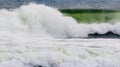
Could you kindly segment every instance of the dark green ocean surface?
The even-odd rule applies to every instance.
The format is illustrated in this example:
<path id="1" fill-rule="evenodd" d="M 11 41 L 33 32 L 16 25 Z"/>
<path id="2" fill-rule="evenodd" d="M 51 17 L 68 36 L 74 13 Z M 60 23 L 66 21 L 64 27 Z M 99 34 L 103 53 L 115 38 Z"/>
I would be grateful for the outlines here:
<path id="1" fill-rule="evenodd" d="M 120 10 L 113 10 L 99 9 L 64 9 L 59 11 L 61 11 L 61 12 L 68 16 L 70 16 L 77 20 L 79 23 L 96 23 L 94 22 L 99 23 L 114 23 L 120 21 Z"/>

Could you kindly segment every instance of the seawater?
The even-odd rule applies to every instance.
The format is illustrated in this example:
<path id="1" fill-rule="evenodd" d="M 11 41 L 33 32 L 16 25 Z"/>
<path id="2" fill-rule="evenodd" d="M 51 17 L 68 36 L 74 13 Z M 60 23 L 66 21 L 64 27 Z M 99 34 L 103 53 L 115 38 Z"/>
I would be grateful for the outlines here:
<path id="1" fill-rule="evenodd" d="M 100 34 L 104 34 L 110 31 L 116 34 L 120 35 L 120 31 L 119 28 L 120 24 L 119 22 L 115 22 L 114 24 L 105 23 L 97 24 L 78 24 L 76 20 L 75 20 L 71 17 L 67 16 L 63 16 L 65 15 L 61 13 L 55 8 L 49 7 L 44 5 L 30 4 L 28 5 L 23 5 L 22 7 L 15 9 L 11 10 L 1 9 L 0 12 L 0 67 L 33 67 L 37 66 L 48 67 L 120 67 L 120 40 L 118 39 L 90 39 L 84 39 L 81 37 L 88 37 L 89 34 L 99 33 Z M 74 39 L 77 38 L 79 39 Z"/>

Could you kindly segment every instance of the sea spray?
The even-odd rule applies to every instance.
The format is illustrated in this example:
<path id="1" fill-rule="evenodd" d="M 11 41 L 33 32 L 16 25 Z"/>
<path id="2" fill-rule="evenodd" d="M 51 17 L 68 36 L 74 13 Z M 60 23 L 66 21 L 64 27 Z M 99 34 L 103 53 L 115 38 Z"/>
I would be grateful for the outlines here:
<path id="1" fill-rule="evenodd" d="M 92 34 L 96 33 L 100 34 L 104 34 L 108 32 L 112 32 L 117 34 L 120 35 L 119 28 L 118 30 L 119 25 L 119 21 L 118 23 L 111 24 L 107 23 L 95 24 L 97 23 L 89 24 L 78 24 L 72 17 L 66 16 L 65 16 L 61 13 L 57 9 L 43 5 L 31 4 L 29 5 L 20 7 L 20 8 L 15 9 L 11 11 L 5 10 L 0 10 L 0 31 L 5 31 L 18 34 L 21 33 L 27 33 L 27 35 L 30 34 L 36 34 L 36 36 L 38 36 L 42 38 L 56 37 L 59 38 L 74 38 L 78 37 L 76 38 L 83 37 L 88 37 L 88 35 L 92 33 Z"/>
<path id="2" fill-rule="evenodd" d="M 9 11 L 4 9 L 0 10 L 0 67 L 50 67 L 120 67 L 120 48 L 119 43 L 120 45 L 120 40 L 118 39 L 68 39 L 63 39 L 66 38 L 82 37 L 86 37 L 91 33 L 96 33 L 104 34 L 109 31 L 111 31 L 114 33 L 120 34 L 119 27 L 120 26 L 119 22 L 114 24 L 109 24 L 105 23 L 101 24 L 78 24 L 73 18 L 65 16 L 56 9 L 43 5 L 31 4 L 29 5 L 20 7 L 11 11 Z"/>

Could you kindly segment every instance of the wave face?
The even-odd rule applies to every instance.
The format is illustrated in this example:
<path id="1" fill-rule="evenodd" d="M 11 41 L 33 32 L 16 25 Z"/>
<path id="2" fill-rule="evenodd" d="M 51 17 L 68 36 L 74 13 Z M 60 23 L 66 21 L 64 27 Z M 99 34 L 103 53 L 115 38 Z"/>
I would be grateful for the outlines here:
<path id="1" fill-rule="evenodd" d="M 90 34 L 96 34 L 94 33 L 104 34 L 108 32 L 111 32 L 120 35 L 120 31 L 119 29 L 120 23 L 118 22 L 111 24 L 104 23 L 100 24 L 78 24 L 73 18 L 66 16 L 65 16 L 56 9 L 43 5 L 29 4 L 31 5 L 23 6 L 20 8 L 9 11 L 4 9 L 0 10 L 0 67 L 120 67 L 120 46 L 119 48 L 120 40 L 118 39 L 63 39 L 65 38 L 86 37 Z"/>
<path id="2" fill-rule="evenodd" d="M 0 10 L 0 31 L 3 36 L 5 31 L 6 34 L 6 32 L 12 35 L 13 34 L 17 35 L 18 33 L 20 36 L 22 32 L 22 36 L 26 34 L 27 34 L 28 37 L 28 33 L 29 34 L 33 36 L 38 36 L 44 38 L 50 38 L 54 37 L 61 38 L 73 38 L 84 37 L 88 37 L 89 34 L 96 34 L 94 33 L 102 34 L 106 34 L 108 32 L 112 32 L 112 33 L 120 35 L 120 31 L 119 29 L 120 23 L 118 22 L 117 22 L 113 24 L 104 23 L 98 24 L 78 24 L 72 17 L 66 16 L 65 16 L 57 10 L 58 9 L 53 8 L 43 5 L 29 4 L 31 5 L 26 6 L 22 6 L 22 7 L 11 11 L 5 10 Z M 36 34 L 37 35 L 32 35 L 32 34 Z"/>

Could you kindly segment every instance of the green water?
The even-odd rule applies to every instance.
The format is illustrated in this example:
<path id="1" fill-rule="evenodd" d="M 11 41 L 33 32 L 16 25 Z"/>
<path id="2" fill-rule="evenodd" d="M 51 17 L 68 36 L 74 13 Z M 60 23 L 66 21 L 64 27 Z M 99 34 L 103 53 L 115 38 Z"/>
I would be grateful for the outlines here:
<path id="1" fill-rule="evenodd" d="M 114 23 L 120 21 L 120 11 L 118 10 L 94 10 L 96 9 L 92 10 L 75 10 L 69 9 L 65 9 L 60 11 L 63 12 L 65 15 L 73 17 L 75 19 L 80 23 L 96 23 L 94 22 L 99 23 Z"/>

